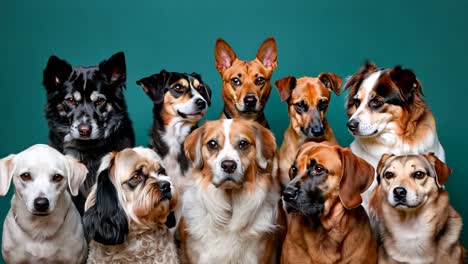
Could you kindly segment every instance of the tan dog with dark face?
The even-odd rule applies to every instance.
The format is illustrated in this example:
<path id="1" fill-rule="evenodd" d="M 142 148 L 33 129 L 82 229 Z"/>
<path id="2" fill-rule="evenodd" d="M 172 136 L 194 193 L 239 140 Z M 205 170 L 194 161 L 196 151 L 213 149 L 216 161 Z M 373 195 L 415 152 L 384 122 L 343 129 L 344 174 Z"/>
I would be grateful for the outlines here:
<path id="1" fill-rule="evenodd" d="M 271 88 L 270 79 L 273 72 L 277 66 L 277 51 L 275 39 L 271 37 L 264 41 L 258 51 L 255 59 L 250 61 L 239 60 L 236 54 L 224 39 L 217 39 L 215 50 L 216 67 L 221 76 L 223 84 L 222 93 L 224 104 L 223 113 L 220 118 L 239 118 L 250 119 L 258 122 L 264 126 L 268 127 L 263 111 L 270 94 Z"/>
<path id="2" fill-rule="evenodd" d="M 170 177 L 167 176 L 160 157 L 151 149 L 139 147 L 111 153 L 103 158 L 96 183 L 87 199 L 83 221 L 86 234 L 90 241 L 88 263 L 179 263 L 172 233 L 168 230 L 176 225 L 176 219 L 173 212 L 177 204 L 178 196 Z"/>
<path id="3" fill-rule="evenodd" d="M 304 77 L 297 79 L 293 76 L 288 76 L 276 81 L 275 84 L 279 92 L 282 101 L 288 103 L 288 112 L 290 119 L 290 124 L 285 132 L 283 141 L 279 153 L 280 180 L 285 186 L 289 181 L 288 172 L 293 162 L 299 148 L 302 144 L 308 141 L 320 142 L 326 141 L 332 144 L 337 144 L 333 131 L 327 122 L 326 115 L 332 91 L 339 96 L 342 82 L 341 78 L 332 73 L 323 72 L 317 78 L 311 77 Z"/>
<path id="4" fill-rule="evenodd" d="M 379 184 L 372 193 L 370 204 L 371 215 L 377 219 L 378 229 L 382 242 L 379 249 L 379 263 L 464 263 L 465 255 L 465 250 L 459 241 L 462 224 L 461 216 L 449 205 L 449 197 L 443 186 L 451 172 L 450 168 L 432 153 L 424 155 L 416 155 L 398 156 L 387 154 L 383 155 L 378 165 L 377 171 Z"/>
<path id="5" fill-rule="evenodd" d="M 289 214 L 288 229 L 282 252 L 281 263 L 377 263 L 377 247 L 367 215 L 361 205 L 361 193 L 369 187 L 374 177 L 374 170 L 372 166 L 352 153 L 349 149 L 323 143 L 307 142 L 300 149 L 290 171 L 291 181 L 283 192 L 283 201 Z"/>

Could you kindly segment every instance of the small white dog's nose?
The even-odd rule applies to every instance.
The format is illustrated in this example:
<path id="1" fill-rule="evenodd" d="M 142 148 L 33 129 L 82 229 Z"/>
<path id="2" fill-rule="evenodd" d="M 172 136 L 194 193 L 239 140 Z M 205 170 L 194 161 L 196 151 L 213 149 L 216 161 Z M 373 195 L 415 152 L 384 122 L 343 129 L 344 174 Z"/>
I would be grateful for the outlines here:
<path id="1" fill-rule="evenodd" d="M 47 198 L 39 197 L 34 200 L 34 208 L 39 212 L 44 212 L 48 210 L 49 208 L 49 200 Z"/>

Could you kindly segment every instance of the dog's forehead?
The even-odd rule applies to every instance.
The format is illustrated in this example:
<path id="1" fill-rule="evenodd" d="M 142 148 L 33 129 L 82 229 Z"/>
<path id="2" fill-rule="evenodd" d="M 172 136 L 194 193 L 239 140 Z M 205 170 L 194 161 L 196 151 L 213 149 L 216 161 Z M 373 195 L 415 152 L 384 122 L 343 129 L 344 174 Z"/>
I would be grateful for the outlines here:
<path id="1" fill-rule="evenodd" d="M 325 97 L 330 98 L 330 90 L 326 88 L 323 84 L 318 78 L 308 77 L 303 77 L 298 79 L 297 78 L 296 87 L 292 91 L 292 96 L 293 100 L 300 99 L 304 99 L 310 102 L 314 101 L 319 98 Z"/>
<path id="2" fill-rule="evenodd" d="M 65 170 L 66 166 L 66 159 L 61 153 L 54 149 L 46 145 L 39 144 L 31 147 L 18 154 L 14 159 L 14 164 L 17 169 L 27 168 L 31 169 L 35 168 L 48 169 L 54 169 Z"/>
<path id="3" fill-rule="evenodd" d="M 260 75 L 269 77 L 269 71 L 264 66 L 258 59 L 247 61 L 240 60 L 236 59 L 233 63 L 231 67 L 226 70 L 224 75 L 231 78 L 236 77 L 242 78 L 247 77 L 257 77 Z"/>
<path id="4" fill-rule="evenodd" d="M 328 170 L 338 168 L 341 164 L 341 160 L 337 151 L 333 147 L 320 144 L 315 145 L 309 145 L 304 148 L 298 152 L 297 164 L 300 170 L 307 169 L 308 165 L 309 165 L 311 160 L 315 160 L 319 164 L 325 166 Z"/>
<path id="5" fill-rule="evenodd" d="M 384 169 L 385 171 L 390 170 L 397 172 L 402 172 L 403 174 L 407 174 L 415 171 L 423 169 L 427 172 L 432 172 L 432 165 L 428 162 L 426 158 L 420 155 L 406 155 L 404 156 L 391 157 L 386 163 L 387 163 Z"/>

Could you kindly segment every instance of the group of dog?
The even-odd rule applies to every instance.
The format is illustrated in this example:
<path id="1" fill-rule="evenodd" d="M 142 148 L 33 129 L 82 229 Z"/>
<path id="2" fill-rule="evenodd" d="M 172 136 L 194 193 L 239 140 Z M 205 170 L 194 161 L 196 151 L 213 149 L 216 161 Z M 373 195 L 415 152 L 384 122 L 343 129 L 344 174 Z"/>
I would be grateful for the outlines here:
<path id="1" fill-rule="evenodd" d="M 263 110 L 270 95 L 272 74 L 277 66 L 277 48 L 274 38 L 267 38 L 260 47 L 253 61 L 240 60 L 226 41 L 218 38 L 215 48 L 215 65 L 222 79 L 223 112 L 220 119 L 197 126 L 211 104 L 211 90 L 198 73 L 161 72 L 136 81 L 153 102 L 153 121 L 148 148 L 134 146 L 134 133 L 123 94 L 126 81 L 125 57 L 121 51 L 94 67 L 75 67 L 55 56 L 51 56 L 44 71 L 43 82 L 47 96 L 45 111 L 49 127 L 49 145 L 35 145 L 19 153 L 0 159 L 0 195 L 6 195 L 12 180 L 15 187 L 10 209 L 3 226 L 2 253 L 6 263 L 322 263 L 464 263 L 465 251 L 459 240 L 463 220 L 450 205 L 444 185 L 452 170 L 444 163 L 445 153 L 437 137 L 435 119 L 424 101 L 420 82 L 412 71 L 398 66 L 386 69 L 367 63 L 342 86 L 342 78 L 326 71 L 315 77 L 284 77 L 274 82 L 282 101 L 287 103 L 290 122 L 279 151 Z M 355 138 L 349 148 L 340 147 L 325 116 L 332 95 L 349 88 L 346 106 L 349 119 L 346 125 Z"/>

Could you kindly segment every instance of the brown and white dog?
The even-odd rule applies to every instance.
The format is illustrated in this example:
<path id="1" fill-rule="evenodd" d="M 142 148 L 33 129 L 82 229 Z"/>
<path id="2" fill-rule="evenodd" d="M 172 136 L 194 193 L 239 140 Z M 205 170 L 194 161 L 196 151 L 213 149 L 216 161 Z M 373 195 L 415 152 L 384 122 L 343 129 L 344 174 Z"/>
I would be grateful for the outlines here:
<path id="1" fill-rule="evenodd" d="M 433 116 L 423 99 L 421 85 L 412 71 L 398 66 L 388 69 L 377 69 L 376 64 L 366 63 L 359 72 L 350 77 L 344 88 L 351 88 L 347 100 L 347 112 L 349 119 L 347 126 L 355 138 L 350 147 L 353 153 L 364 159 L 375 167 L 383 154 L 390 153 L 397 155 L 419 154 L 434 152 L 441 160 L 445 160 L 445 154 L 437 135 L 436 124 Z M 372 186 L 363 196 L 364 202 L 363 204 L 367 211 L 369 195 L 378 182 L 374 181 Z"/>
<path id="2" fill-rule="evenodd" d="M 282 251 L 281 263 L 377 263 L 377 245 L 366 213 L 362 207 L 360 194 L 368 188 L 374 179 L 374 170 L 372 166 L 352 153 L 349 149 L 324 143 L 309 142 L 301 146 L 290 172 L 291 181 L 283 192 L 283 199 L 286 209 L 289 213 L 288 228 Z"/>
<path id="3" fill-rule="evenodd" d="M 379 263 L 464 263 L 465 257 L 465 250 L 458 240 L 462 227 L 462 220 L 459 214 L 450 206 L 448 193 L 442 187 L 451 172 L 450 168 L 433 154 L 433 153 L 422 155 L 412 155 L 398 156 L 385 154 L 379 162 L 377 170 L 379 184 L 372 193 L 370 205 L 372 216 L 376 218 L 378 225 L 378 233 L 382 242 L 379 248 Z"/>
<path id="4" fill-rule="evenodd" d="M 173 211 L 177 205 L 178 196 L 170 177 L 166 175 L 161 159 L 152 149 L 138 147 L 111 153 L 103 158 L 96 183 L 86 201 L 83 222 L 86 234 L 90 241 L 88 263 L 178 263 L 178 257 L 172 233 L 168 230 L 176 225 Z"/>
<path id="5" fill-rule="evenodd" d="M 275 138 L 270 131 L 254 121 L 241 119 L 223 119 L 207 122 L 188 136 L 184 146 L 187 155 L 193 163 L 193 172 L 194 182 L 187 189 L 183 196 L 183 219 L 179 226 L 185 262 L 192 263 L 271 263 L 275 258 L 276 244 L 275 237 L 279 228 L 277 225 L 279 193 L 279 182 L 271 175 L 276 166 L 274 157 L 276 150 Z"/>
<path id="6" fill-rule="evenodd" d="M 279 153 L 280 180 L 284 186 L 289 182 L 289 177 L 288 172 L 295 159 L 299 147 L 306 142 L 310 141 L 319 142 L 326 141 L 332 144 L 338 144 L 336 140 L 332 129 L 329 125 L 326 116 L 332 91 L 339 96 L 342 83 L 342 79 L 333 73 L 322 72 L 317 78 L 311 77 L 304 77 L 297 79 L 293 76 L 288 76 L 276 81 L 275 84 L 279 92 L 281 100 L 288 103 L 288 112 L 290 119 L 290 123 L 284 134 L 284 138 Z"/>
<path id="7" fill-rule="evenodd" d="M 277 66 L 277 51 L 275 39 L 271 37 L 264 41 L 258 51 L 255 59 L 250 61 L 244 61 L 239 59 L 227 42 L 222 39 L 217 39 L 215 49 L 216 67 L 221 76 L 223 85 L 222 92 L 224 103 L 224 109 L 221 118 L 241 118 L 254 120 L 266 127 L 268 126 L 263 110 L 269 97 L 271 89 L 270 79 Z"/>

